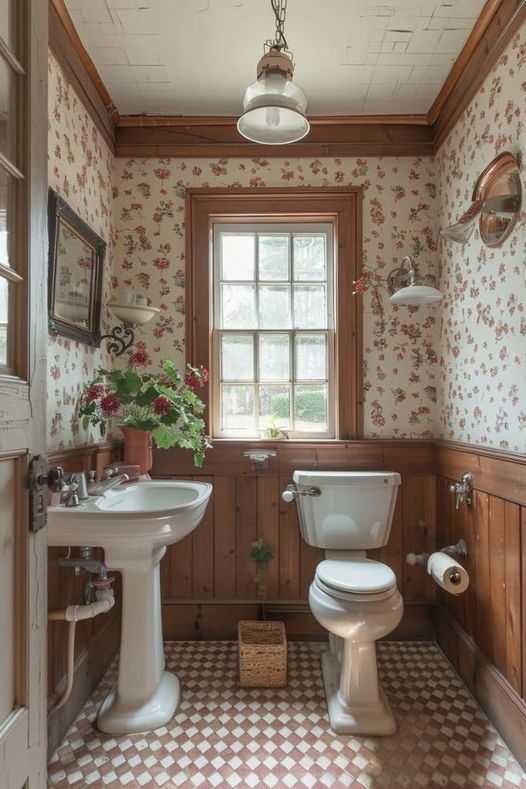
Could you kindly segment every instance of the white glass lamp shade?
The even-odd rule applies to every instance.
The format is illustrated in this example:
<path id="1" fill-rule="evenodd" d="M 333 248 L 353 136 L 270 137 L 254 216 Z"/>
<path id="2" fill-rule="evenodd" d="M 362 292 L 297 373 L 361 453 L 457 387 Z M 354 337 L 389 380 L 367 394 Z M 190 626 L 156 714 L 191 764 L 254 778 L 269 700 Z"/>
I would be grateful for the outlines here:
<path id="1" fill-rule="evenodd" d="M 245 94 L 243 105 L 244 112 L 238 120 L 237 127 L 241 135 L 250 141 L 271 145 L 289 144 L 300 140 L 308 134 L 311 125 L 306 117 L 307 101 L 302 88 L 282 73 L 275 71 L 264 74 L 248 87 Z"/>
<path id="2" fill-rule="evenodd" d="M 419 306 L 435 304 L 441 301 L 443 294 L 437 289 L 430 286 L 419 284 L 411 284 L 400 289 L 390 296 L 390 302 L 398 305 Z"/>
<path id="3" fill-rule="evenodd" d="M 134 303 L 129 303 L 109 302 L 107 305 L 115 317 L 127 325 L 142 325 L 151 320 L 154 316 L 160 312 L 160 308 L 153 307 L 153 306 Z"/>

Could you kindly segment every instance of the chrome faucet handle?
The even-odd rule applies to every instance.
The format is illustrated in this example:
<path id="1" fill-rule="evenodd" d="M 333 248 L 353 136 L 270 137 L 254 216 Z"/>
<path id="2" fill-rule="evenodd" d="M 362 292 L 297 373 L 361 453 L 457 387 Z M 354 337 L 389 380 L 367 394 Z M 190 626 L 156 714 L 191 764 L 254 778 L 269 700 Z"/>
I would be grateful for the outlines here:
<path id="1" fill-rule="evenodd" d="M 118 473 L 118 469 L 114 466 L 109 465 L 111 466 L 108 466 L 104 467 L 103 474 L 103 480 L 107 480 L 117 475 Z"/>

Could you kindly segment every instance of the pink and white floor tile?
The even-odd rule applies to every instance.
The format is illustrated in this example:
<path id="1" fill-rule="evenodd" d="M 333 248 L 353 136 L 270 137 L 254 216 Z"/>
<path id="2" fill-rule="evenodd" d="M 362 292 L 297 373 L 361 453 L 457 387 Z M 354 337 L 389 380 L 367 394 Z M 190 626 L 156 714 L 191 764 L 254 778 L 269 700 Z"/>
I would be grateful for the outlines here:
<path id="1" fill-rule="evenodd" d="M 329 728 L 320 667 L 320 653 L 327 645 L 316 643 L 289 643 L 289 685 L 282 690 L 240 689 L 237 682 L 237 643 L 228 642 L 174 642 L 165 644 L 167 668 L 178 673 L 184 690 L 181 704 L 171 723 L 150 733 L 116 737 L 99 733 L 94 724 L 97 708 L 115 679 L 115 664 L 82 711 L 49 764 L 49 787 L 163 787 L 284 787 L 402 787 L 410 789 L 425 787 L 526 787 L 526 775 L 435 644 L 391 642 L 379 644 L 379 662 L 382 679 L 400 726 L 397 735 L 382 738 L 337 736 Z"/>

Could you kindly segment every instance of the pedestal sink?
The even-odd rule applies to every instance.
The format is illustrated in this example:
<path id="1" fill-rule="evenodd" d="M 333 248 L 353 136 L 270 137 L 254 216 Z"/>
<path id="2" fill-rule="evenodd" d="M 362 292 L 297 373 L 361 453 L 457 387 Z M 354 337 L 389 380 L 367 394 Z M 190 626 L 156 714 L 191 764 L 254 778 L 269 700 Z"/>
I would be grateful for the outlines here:
<path id="1" fill-rule="evenodd" d="M 87 546 L 104 548 L 106 567 L 121 572 L 123 589 L 121 643 L 118 682 L 101 705 L 97 721 L 98 727 L 104 732 L 120 734 L 150 730 L 166 724 L 173 716 L 180 699 L 180 683 L 175 675 L 165 671 L 162 634 L 159 563 L 168 545 L 179 541 L 196 528 L 203 516 L 212 491 L 212 485 L 190 481 L 142 481 L 117 487 L 74 508 L 48 507 L 48 545 L 53 546 Z"/>

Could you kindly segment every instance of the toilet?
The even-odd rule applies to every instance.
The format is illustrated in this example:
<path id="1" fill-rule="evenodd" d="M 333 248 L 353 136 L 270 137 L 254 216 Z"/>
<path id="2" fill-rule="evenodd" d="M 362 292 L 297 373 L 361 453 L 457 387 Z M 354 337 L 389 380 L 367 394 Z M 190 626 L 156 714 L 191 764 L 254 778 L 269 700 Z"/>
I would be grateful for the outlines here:
<path id="1" fill-rule="evenodd" d="M 400 478 L 396 472 L 298 471 L 293 473 L 293 482 L 282 495 L 285 501 L 296 500 L 302 537 L 310 545 L 324 549 L 326 558 L 317 566 L 309 592 L 309 603 L 313 616 L 329 633 L 329 650 L 322 654 L 322 669 L 331 728 L 338 734 L 387 735 L 396 732 L 396 722 L 379 681 L 376 656 L 376 641 L 392 632 L 400 622 L 403 612 L 403 602 L 393 570 L 385 564 L 366 558 L 366 550 L 379 548 L 387 544 L 391 528 Z"/>

